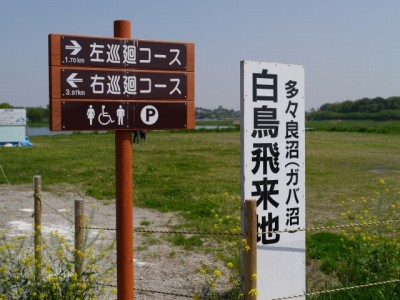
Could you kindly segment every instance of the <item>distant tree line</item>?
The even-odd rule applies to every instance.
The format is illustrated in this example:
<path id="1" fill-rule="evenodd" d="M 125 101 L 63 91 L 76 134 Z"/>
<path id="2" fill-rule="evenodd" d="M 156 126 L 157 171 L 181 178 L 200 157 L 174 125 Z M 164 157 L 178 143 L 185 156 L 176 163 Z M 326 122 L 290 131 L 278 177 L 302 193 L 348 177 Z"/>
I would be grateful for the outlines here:
<path id="1" fill-rule="evenodd" d="M 195 112 L 195 118 L 198 119 L 214 119 L 218 120 L 225 119 L 239 119 L 240 117 L 240 111 L 236 111 L 232 109 L 228 109 L 224 108 L 221 106 L 217 107 L 219 108 L 213 109 L 209 109 L 198 107 L 196 107 Z"/>
<path id="2" fill-rule="evenodd" d="M 232 109 L 227 109 L 220 106 L 215 109 L 208 109 L 204 108 L 196 107 L 195 112 L 195 119 L 213 119 L 217 120 L 226 119 L 240 119 L 240 111 L 236 111 Z M 27 107 L 27 116 L 28 122 L 35 123 L 43 123 L 48 122 L 49 118 L 49 108 L 35 107 Z M 10 109 L 15 108 L 15 109 L 24 107 L 15 107 L 8 103 L 4 102 L 0 104 L 0 108 L 5 109 L 9 108 Z"/>
<path id="3" fill-rule="evenodd" d="M 400 96 L 394 96 L 385 99 L 381 97 L 371 98 L 363 98 L 355 101 L 347 100 L 342 102 L 328 103 L 324 104 L 317 110 L 312 110 L 306 113 L 307 120 L 331 120 L 335 119 L 350 120 L 400 120 Z M 240 119 L 240 111 L 236 111 L 232 109 L 227 109 L 221 106 L 215 109 L 210 109 L 198 107 L 195 108 L 195 119 L 211 119 L 215 120 L 236 119 Z M 41 107 L 26 107 L 28 122 L 35 123 L 45 123 L 49 121 L 49 106 L 45 108 Z M 4 101 L 0 106 L 1 109 L 23 108 L 25 107 L 16 107 Z"/>
<path id="4" fill-rule="evenodd" d="M 312 110 L 306 113 L 306 118 L 309 120 L 329 120 L 336 119 L 371 120 L 400 120 L 400 96 L 395 96 L 385 99 L 381 97 L 372 98 L 364 98 L 353 101 L 347 100 L 342 102 L 330 103 L 323 104 L 318 110 Z"/>
<path id="5" fill-rule="evenodd" d="M 31 123 L 44 123 L 48 122 L 49 118 L 49 110 L 47 106 L 47 108 L 37 107 L 26 107 L 27 121 Z M 15 107 L 8 103 L 4 102 L 0 104 L 0 109 L 20 109 L 25 107 Z"/>

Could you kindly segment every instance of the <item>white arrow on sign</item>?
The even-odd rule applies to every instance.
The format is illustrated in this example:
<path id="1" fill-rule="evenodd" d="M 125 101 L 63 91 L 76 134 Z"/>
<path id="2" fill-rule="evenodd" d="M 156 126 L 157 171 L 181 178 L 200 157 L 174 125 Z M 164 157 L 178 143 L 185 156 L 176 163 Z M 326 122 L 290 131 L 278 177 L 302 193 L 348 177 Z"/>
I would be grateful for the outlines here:
<path id="1" fill-rule="evenodd" d="M 71 74 L 66 80 L 71 86 L 71 87 L 75 88 L 79 87 L 74 83 L 83 82 L 83 79 L 81 78 L 74 78 L 79 74 L 77 73 L 71 73 Z"/>
<path id="2" fill-rule="evenodd" d="M 71 40 L 72 45 L 67 45 L 64 47 L 68 50 L 74 50 L 71 53 L 71 55 L 75 55 L 79 53 L 80 52 L 82 48 L 79 43 L 75 40 Z"/>

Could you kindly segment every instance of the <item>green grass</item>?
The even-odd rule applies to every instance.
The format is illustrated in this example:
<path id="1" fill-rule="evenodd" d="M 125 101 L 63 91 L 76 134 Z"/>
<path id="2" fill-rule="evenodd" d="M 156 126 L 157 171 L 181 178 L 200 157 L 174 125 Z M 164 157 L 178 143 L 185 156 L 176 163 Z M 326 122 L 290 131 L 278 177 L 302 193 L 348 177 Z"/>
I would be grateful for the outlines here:
<path id="1" fill-rule="evenodd" d="M 185 222 L 176 228 L 194 229 L 207 231 L 213 230 L 216 222 L 228 222 L 216 217 L 239 215 L 240 175 L 240 131 L 194 131 L 189 132 L 150 132 L 146 143 L 133 145 L 133 166 L 134 205 L 166 211 L 176 212 L 183 216 Z M 307 226 L 330 226 L 347 222 L 338 216 L 342 209 L 340 201 L 354 199 L 375 194 L 380 179 L 384 178 L 387 185 L 396 189 L 400 180 L 400 135 L 371 133 L 306 131 L 306 188 Z M 114 134 L 108 134 L 81 134 L 33 137 L 30 139 L 36 146 L 29 148 L 0 148 L 0 163 L 11 184 L 31 184 L 33 175 L 42 175 L 44 189 L 57 189 L 70 184 L 80 191 L 106 202 L 115 198 L 114 167 Z M 339 257 L 334 255 L 343 252 L 339 243 L 342 238 L 339 233 L 325 233 L 320 236 L 308 235 L 309 260 L 320 260 L 321 270 L 329 274 L 338 269 Z M 191 238 L 178 235 L 171 237 L 171 242 L 184 248 L 193 249 L 202 244 L 202 238 Z M 343 293 L 343 297 L 334 298 L 330 295 L 321 296 L 317 299 L 364 299 L 351 297 L 349 293 Z M 380 292 L 369 292 L 374 297 L 365 299 L 391 299 L 377 296 Z M 6 184 L 4 177 L 0 175 L 0 184 Z"/>
<path id="2" fill-rule="evenodd" d="M 27 125 L 29 127 L 49 127 L 49 123 L 47 122 L 28 122 Z"/>
<path id="3" fill-rule="evenodd" d="M 239 132 L 202 132 L 196 133 L 164 132 L 150 132 L 147 136 L 148 140 L 146 144 L 133 144 L 133 167 L 134 205 L 166 211 L 180 212 L 198 228 L 208 229 L 207 222 L 201 221 L 212 216 L 210 211 L 222 205 L 224 193 L 239 195 L 240 187 Z M 34 175 L 42 175 L 44 189 L 58 185 L 70 184 L 89 195 L 105 201 L 115 197 L 115 181 L 114 134 L 81 134 L 32 137 L 31 141 L 36 146 L 29 148 L 0 148 L 0 162 L 11 184 L 31 183 Z M 0 176 L 0 185 L 7 182 Z"/>
<path id="4" fill-rule="evenodd" d="M 230 119 L 226 119 L 222 120 L 196 120 L 196 126 L 235 126 L 237 125 L 239 121 L 238 120 Z"/>
<path id="5" fill-rule="evenodd" d="M 320 269 L 324 272 L 332 276 L 336 276 L 339 282 L 335 284 L 326 283 L 324 287 L 319 290 L 333 290 L 337 288 L 350 287 L 389 281 L 387 280 L 398 279 L 399 274 L 398 267 L 400 260 L 399 245 L 395 242 L 393 238 L 383 237 L 376 239 L 372 242 L 362 240 L 362 235 L 357 234 L 353 236 L 324 232 L 308 235 L 307 242 L 307 257 L 310 259 L 317 259 L 320 263 Z M 324 293 L 310 298 L 319 300 L 328 299 L 377 299 L 388 300 L 400 298 L 400 282 L 375 286 L 345 290 L 340 292 L 328 293 Z"/>
<path id="6" fill-rule="evenodd" d="M 195 236 L 187 237 L 181 234 L 177 234 L 168 239 L 176 246 L 180 246 L 184 248 L 186 250 L 192 250 L 202 245 L 203 243 L 200 237 L 199 236 Z"/>
<path id="7" fill-rule="evenodd" d="M 381 133 L 400 134 L 400 121 L 385 121 L 363 120 L 325 120 L 323 121 L 310 121 L 306 122 L 306 127 L 309 128 L 320 131 L 326 131 L 349 132 L 354 132 L 377 133 Z"/>
<path id="8" fill-rule="evenodd" d="M 209 132 L 184 133 L 180 132 L 149 132 L 147 144 L 133 144 L 133 178 L 135 205 L 166 211 L 180 212 L 198 227 L 207 227 L 208 219 L 212 218 L 211 209 L 220 209 L 224 202 L 224 194 L 240 196 L 240 133 L 236 131 L 228 132 L 215 131 Z M 315 131 L 306 133 L 306 170 L 307 224 L 311 226 L 336 222 L 339 201 L 351 197 L 356 197 L 373 192 L 379 179 L 384 177 L 388 184 L 396 184 L 400 178 L 400 136 L 396 135 L 333 132 L 320 132 Z M 36 146 L 28 148 L 0 148 L 0 163 L 12 184 L 31 184 L 33 175 L 42 175 L 44 189 L 65 184 L 72 185 L 87 194 L 102 200 L 109 200 L 115 198 L 115 181 L 114 134 L 80 134 L 32 137 L 31 140 Z M 0 175 L 0 184 L 6 184 L 5 179 Z"/>
<path id="9" fill-rule="evenodd" d="M 380 178 L 384 178 L 389 186 L 396 186 L 400 178 L 400 135 L 393 135 L 354 133 L 322 132 L 308 132 L 306 146 L 306 166 L 307 212 L 308 224 L 317 225 L 326 225 L 333 221 L 337 224 L 337 215 L 339 211 L 339 202 L 354 197 L 359 197 L 374 193 Z"/>
<path id="10" fill-rule="evenodd" d="M 311 259 L 315 259 L 320 260 L 321 266 L 321 270 L 327 273 L 333 273 L 338 267 L 341 258 L 345 255 L 346 247 L 350 245 L 350 242 L 340 234 L 328 232 L 322 232 L 314 234 L 307 236 L 307 256 Z"/>

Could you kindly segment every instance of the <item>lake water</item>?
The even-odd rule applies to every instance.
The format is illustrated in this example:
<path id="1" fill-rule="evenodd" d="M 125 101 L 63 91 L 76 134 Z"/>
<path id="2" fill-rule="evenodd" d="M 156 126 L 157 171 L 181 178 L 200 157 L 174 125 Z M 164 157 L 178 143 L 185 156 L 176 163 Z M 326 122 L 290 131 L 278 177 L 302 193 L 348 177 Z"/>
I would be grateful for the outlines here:
<path id="1" fill-rule="evenodd" d="M 50 131 L 48 127 L 26 127 L 26 135 L 29 137 L 34 136 L 45 135 L 49 135 L 70 134 L 74 132 L 72 131 Z M 196 129 L 216 129 L 218 128 L 223 129 L 232 128 L 232 126 L 196 126 Z M 94 131 L 79 131 L 82 133 L 89 133 Z M 108 131 L 97 131 L 100 133 L 105 133 Z"/>
<path id="2" fill-rule="evenodd" d="M 30 136 L 49 135 L 66 134 L 70 134 L 73 132 L 67 131 L 50 131 L 48 127 L 26 127 L 26 134 L 29 138 Z"/>

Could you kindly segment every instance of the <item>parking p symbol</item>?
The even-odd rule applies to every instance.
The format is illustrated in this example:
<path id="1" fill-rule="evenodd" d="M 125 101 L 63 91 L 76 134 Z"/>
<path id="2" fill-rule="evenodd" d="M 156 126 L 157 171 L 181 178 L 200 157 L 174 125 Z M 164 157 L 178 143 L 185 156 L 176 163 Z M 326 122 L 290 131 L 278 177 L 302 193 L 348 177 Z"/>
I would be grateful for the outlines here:
<path id="1" fill-rule="evenodd" d="M 142 108 L 140 115 L 142 122 L 146 124 L 147 125 L 152 125 L 157 122 L 158 118 L 158 111 L 155 107 L 151 105 L 148 105 Z"/>

